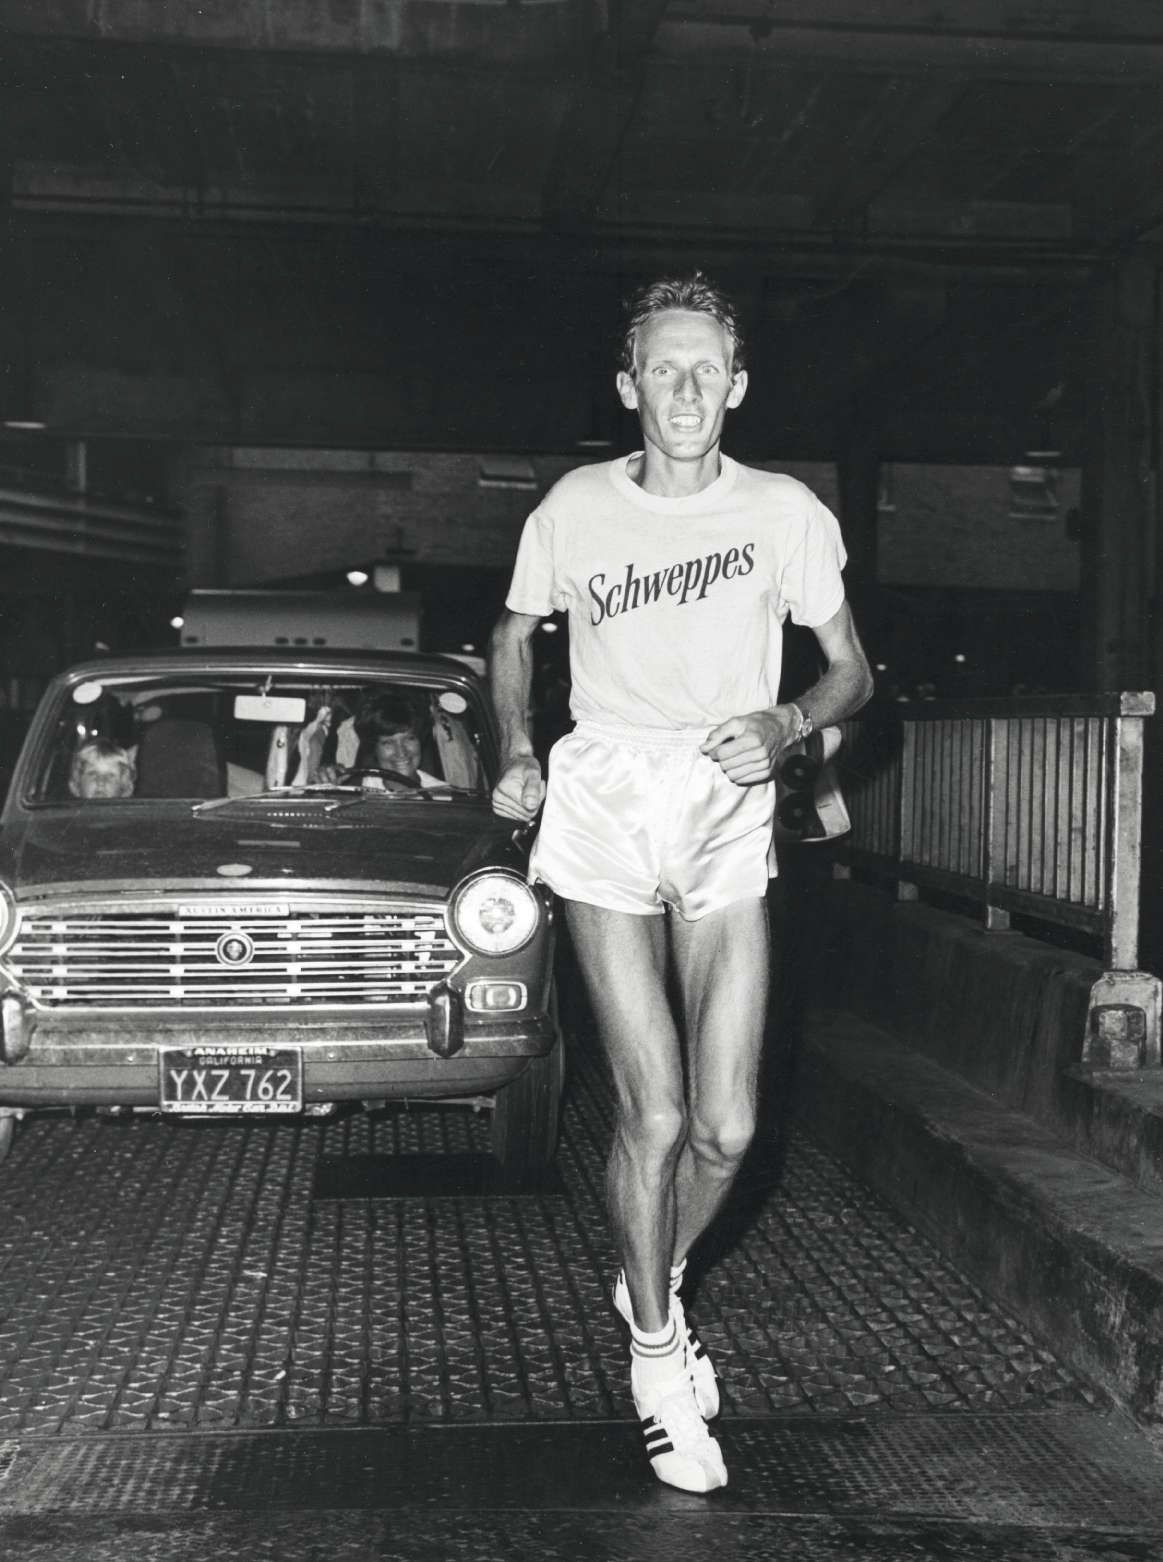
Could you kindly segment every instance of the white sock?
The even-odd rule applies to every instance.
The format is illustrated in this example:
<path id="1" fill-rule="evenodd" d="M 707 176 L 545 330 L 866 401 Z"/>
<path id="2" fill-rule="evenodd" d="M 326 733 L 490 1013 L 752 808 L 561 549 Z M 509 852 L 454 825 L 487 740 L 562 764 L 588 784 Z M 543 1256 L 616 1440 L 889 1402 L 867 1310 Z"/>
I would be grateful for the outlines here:
<path id="1" fill-rule="evenodd" d="M 678 1296 L 686 1270 L 686 1262 L 685 1258 L 677 1265 L 671 1265 L 669 1273 L 669 1290 L 671 1295 Z M 626 1279 L 624 1268 L 619 1271 L 618 1279 L 620 1284 L 625 1285 Z"/>
<path id="2" fill-rule="evenodd" d="M 683 1369 L 683 1343 L 672 1315 L 660 1331 L 642 1331 L 635 1324 L 631 1324 L 631 1380 L 636 1395 L 640 1398 L 651 1393 L 680 1374 Z"/>

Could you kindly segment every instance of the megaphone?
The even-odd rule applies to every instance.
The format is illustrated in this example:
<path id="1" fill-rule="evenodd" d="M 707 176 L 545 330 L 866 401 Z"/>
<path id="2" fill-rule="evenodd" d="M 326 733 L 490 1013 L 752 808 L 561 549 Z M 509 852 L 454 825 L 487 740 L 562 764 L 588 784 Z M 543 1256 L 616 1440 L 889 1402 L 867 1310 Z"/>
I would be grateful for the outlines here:
<path id="1" fill-rule="evenodd" d="M 842 745 L 842 731 L 836 725 L 812 731 L 806 738 L 788 746 L 779 757 L 775 774 L 776 800 L 774 835 L 777 842 L 809 842 L 833 839 L 850 831 L 850 820 L 832 761 Z"/>

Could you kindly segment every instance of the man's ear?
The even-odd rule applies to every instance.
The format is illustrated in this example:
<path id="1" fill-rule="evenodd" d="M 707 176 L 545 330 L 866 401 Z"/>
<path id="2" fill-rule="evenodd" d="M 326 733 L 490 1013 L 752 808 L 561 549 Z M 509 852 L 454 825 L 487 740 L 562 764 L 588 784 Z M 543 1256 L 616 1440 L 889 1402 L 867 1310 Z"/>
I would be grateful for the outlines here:
<path id="1" fill-rule="evenodd" d="M 726 406 L 731 409 L 738 407 L 744 398 L 748 384 L 748 375 L 746 370 L 741 370 L 733 375 L 732 386 L 727 398 Z"/>
<path id="2" fill-rule="evenodd" d="M 636 383 L 633 377 L 626 371 L 622 370 L 618 372 L 616 379 L 617 390 L 623 406 L 628 410 L 637 410 L 638 403 Z"/>

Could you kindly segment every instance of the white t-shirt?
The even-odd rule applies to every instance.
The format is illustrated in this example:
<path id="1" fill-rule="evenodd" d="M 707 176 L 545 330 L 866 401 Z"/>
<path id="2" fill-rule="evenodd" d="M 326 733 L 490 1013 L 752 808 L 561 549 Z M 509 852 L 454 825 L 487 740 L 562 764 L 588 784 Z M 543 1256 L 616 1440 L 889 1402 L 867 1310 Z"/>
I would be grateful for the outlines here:
<path id="1" fill-rule="evenodd" d="M 784 619 L 812 628 L 834 617 L 845 599 L 841 573 L 846 557 L 837 520 L 809 489 L 792 477 L 748 468 L 723 455 L 718 479 L 698 494 L 675 499 L 648 494 L 627 476 L 629 457 L 575 469 L 560 480 L 525 522 L 507 602 L 510 611 L 539 616 L 569 612 L 573 719 L 674 729 L 712 726 L 730 716 L 773 707 L 778 697 Z"/>

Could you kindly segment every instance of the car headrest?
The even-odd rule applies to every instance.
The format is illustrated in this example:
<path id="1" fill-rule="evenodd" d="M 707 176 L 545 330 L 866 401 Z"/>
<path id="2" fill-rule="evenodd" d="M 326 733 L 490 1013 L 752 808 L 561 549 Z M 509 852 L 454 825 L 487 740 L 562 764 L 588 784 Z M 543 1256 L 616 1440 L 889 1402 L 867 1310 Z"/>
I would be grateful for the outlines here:
<path id="1" fill-rule="evenodd" d="M 137 797 L 169 797 L 213 798 L 223 795 L 225 788 L 225 769 L 214 728 L 204 721 L 165 716 L 145 728 L 140 738 L 137 762 L 138 776 Z"/>

